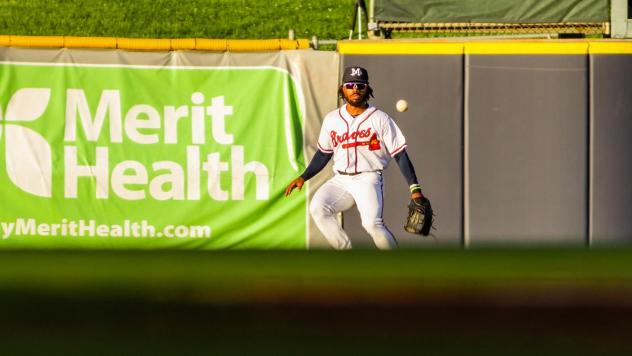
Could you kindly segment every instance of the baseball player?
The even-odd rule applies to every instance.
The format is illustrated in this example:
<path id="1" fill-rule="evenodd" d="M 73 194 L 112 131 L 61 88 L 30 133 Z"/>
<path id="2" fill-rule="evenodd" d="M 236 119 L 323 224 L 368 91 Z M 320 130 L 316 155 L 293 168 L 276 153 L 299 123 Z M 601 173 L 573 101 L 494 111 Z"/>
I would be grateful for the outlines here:
<path id="1" fill-rule="evenodd" d="M 373 96 L 367 71 L 361 67 L 354 66 L 345 68 L 339 94 L 345 101 L 343 105 L 325 116 L 318 140 L 318 149 L 305 171 L 288 185 L 285 192 L 287 198 L 295 188 L 301 189 L 305 182 L 320 172 L 333 156 L 333 168 L 335 176 L 326 182 L 314 195 L 310 205 L 310 212 L 319 229 L 334 249 L 351 249 L 351 242 L 337 218 L 337 213 L 350 209 L 355 203 L 361 217 L 362 225 L 379 249 L 390 249 L 398 247 L 393 235 L 385 225 L 383 219 L 383 171 L 387 166 L 391 158 L 395 158 L 410 188 L 412 202 L 416 204 L 430 203 L 423 195 L 412 164 L 406 151 L 406 142 L 402 133 L 391 117 L 367 102 Z"/>

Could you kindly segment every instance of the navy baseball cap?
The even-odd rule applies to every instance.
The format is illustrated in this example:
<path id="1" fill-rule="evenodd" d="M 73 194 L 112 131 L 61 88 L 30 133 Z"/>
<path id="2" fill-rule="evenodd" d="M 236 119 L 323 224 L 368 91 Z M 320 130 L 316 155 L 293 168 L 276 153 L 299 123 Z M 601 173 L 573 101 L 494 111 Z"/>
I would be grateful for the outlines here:
<path id="1" fill-rule="evenodd" d="M 343 74 L 342 83 L 361 83 L 368 84 L 369 82 L 368 72 L 365 68 L 357 66 L 350 67 L 346 67 Z"/>

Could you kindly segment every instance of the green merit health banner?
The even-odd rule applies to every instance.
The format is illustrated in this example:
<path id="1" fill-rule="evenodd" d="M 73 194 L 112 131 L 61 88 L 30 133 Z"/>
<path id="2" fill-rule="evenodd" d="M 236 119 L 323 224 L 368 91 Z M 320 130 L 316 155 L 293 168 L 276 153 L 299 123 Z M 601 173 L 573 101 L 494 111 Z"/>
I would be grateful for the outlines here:
<path id="1" fill-rule="evenodd" d="M 233 67 L 229 66 L 154 66 L 5 62 L 0 64 L 0 248 L 11 248 L 300 248 L 306 248 L 306 195 L 283 199 L 282 194 L 287 183 L 304 169 L 302 133 L 303 110 L 299 85 L 288 71 L 274 66 Z"/>

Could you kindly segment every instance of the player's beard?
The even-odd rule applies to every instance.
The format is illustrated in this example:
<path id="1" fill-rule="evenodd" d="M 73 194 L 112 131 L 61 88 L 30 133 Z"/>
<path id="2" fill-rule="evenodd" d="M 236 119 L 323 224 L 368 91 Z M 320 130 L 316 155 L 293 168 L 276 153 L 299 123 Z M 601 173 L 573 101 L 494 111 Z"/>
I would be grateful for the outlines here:
<path id="1" fill-rule="evenodd" d="M 359 94 L 361 95 L 357 98 L 353 98 L 350 96 L 344 95 L 345 97 L 345 101 L 349 104 L 354 107 L 365 107 L 366 105 L 369 93 L 368 91 L 365 91 L 364 94 Z"/>

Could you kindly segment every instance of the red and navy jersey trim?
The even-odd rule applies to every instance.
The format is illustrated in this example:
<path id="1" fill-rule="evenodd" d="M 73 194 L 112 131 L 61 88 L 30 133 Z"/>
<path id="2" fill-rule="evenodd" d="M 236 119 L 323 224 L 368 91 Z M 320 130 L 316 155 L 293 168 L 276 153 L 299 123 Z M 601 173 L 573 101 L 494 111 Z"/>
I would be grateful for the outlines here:
<path id="1" fill-rule="evenodd" d="M 349 135 L 349 125 L 347 121 L 342 114 L 341 110 L 343 106 L 341 106 L 340 108 L 339 106 L 338 113 L 340 118 L 345 124 L 347 128 L 347 135 Z M 348 149 L 347 152 L 347 169 L 345 169 L 345 173 L 349 167 L 350 163 L 350 154 Z"/>
<path id="2" fill-rule="evenodd" d="M 355 168 L 354 172 L 357 173 L 358 173 L 358 169 L 357 167 L 358 163 L 357 142 L 357 136 L 355 142 L 356 143 L 355 148 Z M 356 130 L 359 130 L 360 126 L 374 113 L 377 111 L 377 108 L 376 108 L 370 113 L 357 125 Z"/>
<path id="3" fill-rule="evenodd" d="M 321 152 L 326 153 L 333 153 L 333 149 L 329 150 L 324 148 L 319 144 L 321 143 L 317 143 L 318 148 Z"/>
<path id="4" fill-rule="evenodd" d="M 392 157 L 396 155 L 407 147 L 407 144 L 403 144 L 392 152 L 390 154 L 391 158 Z"/>

